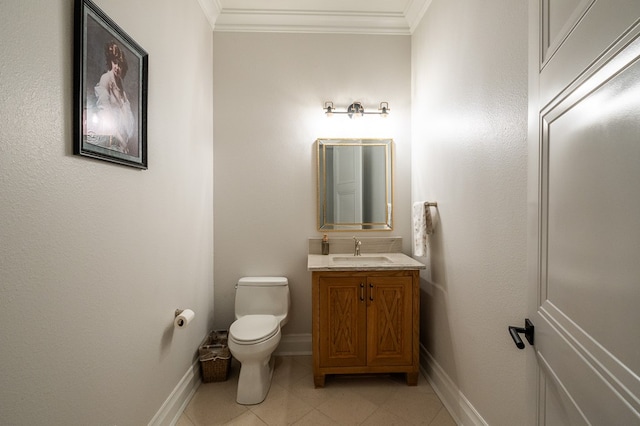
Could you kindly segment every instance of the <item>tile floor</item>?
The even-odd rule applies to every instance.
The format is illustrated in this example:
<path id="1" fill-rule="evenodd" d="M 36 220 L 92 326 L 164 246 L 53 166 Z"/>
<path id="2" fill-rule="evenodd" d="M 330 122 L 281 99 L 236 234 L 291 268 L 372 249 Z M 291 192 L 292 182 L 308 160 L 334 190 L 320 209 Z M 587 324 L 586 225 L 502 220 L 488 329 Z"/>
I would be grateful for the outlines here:
<path id="1" fill-rule="evenodd" d="M 238 405 L 235 401 L 239 363 L 233 361 L 229 380 L 224 382 L 202 383 L 176 424 L 180 426 L 246 425 L 385 425 L 410 425 L 455 426 L 455 423 L 424 377 L 420 376 L 418 386 L 412 387 L 406 385 L 403 375 L 339 376 L 327 376 L 324 388 L 314 389 L 311 356 L 280 356 L 275 359 L 276 365 L 270 390 L 264 402 L 251 406 Z"/>

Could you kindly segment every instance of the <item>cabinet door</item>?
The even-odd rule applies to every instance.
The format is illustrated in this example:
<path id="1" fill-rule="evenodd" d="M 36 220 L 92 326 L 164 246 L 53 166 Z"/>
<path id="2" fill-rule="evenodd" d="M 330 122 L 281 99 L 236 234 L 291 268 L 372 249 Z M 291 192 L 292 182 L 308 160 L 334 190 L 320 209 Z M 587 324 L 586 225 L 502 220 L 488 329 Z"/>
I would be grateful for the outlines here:
<path id="1" fill-rule="evenodd" d="M 412 277 L 368 277 L 368 310 L 367 314 L 368 328 L 368 366 L 385 365 L 410 365 L 412 361 L 412 326 L 413 322 Z"/>
<path id="2" fill-rule="evenodd" d="M 320 366 L 324 367 L 341 366 L 366 366 L 366 322 L 366 277 L 320 277 L 319 282 L 320 286 L 319 299 L 321 316 L 319 320 L 320 334 L 319 350 L 320 356 Z"/>

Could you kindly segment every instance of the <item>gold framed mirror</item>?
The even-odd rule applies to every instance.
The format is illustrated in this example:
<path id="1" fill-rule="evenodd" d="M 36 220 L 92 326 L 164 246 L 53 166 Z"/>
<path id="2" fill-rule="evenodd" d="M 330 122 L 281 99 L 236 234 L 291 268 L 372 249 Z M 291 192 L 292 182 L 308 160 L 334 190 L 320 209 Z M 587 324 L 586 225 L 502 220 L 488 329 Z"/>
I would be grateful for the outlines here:
<path id="1" fill-rule="evenodd" d="M 317 214 L 319 231 L 384 231 L 393 229 L 393 139 L 316 139 L 317 168 Z"/>

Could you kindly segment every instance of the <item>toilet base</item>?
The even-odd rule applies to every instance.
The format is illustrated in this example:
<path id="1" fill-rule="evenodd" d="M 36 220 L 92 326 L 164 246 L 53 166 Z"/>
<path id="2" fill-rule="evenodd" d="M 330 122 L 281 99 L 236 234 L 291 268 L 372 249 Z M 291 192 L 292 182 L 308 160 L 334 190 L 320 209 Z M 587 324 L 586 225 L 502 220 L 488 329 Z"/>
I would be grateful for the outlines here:
<path id="1" fill-rule="evenodd" d="M 238 383 L 236 402 L 242 405 L 254 405 L 263 402 L 269 391 L 275 363 L 274 359 L 271 355 L 265 361 L 257 362 L 241 363 L 240 373 Z"/>

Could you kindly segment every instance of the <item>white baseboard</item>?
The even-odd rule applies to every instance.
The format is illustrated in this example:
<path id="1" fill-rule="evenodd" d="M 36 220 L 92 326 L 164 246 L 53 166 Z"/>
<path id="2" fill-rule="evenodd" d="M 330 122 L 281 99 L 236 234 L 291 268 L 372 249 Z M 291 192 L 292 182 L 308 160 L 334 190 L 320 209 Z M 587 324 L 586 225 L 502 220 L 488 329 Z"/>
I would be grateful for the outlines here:
<path id="1" fill-rule="evenodd" d="M 168 426 L 175 425 L 181 415 L 201 383 L 201 377 L 199 360 L 195 360 L 197 361 L 190 367 L 151 421 L 149 422 L 148 426 Z"/>
<path id="2" fill-rule="evenodd" d="M 440 399 L 458 425 L 463 426 L 469 425 L 480 426 L 489 426 L 444 370 L 421 344 L 420 347 L 420 366 L 421 370 Z"/>
<path id="3" fill-rule="evenodd" d="M 274 353 L 274 355 L 286 356 L 287 355 L 312 355 L 312 335 L 307 333 L 308 334 L 292 334 L 282 335 L 282 337 L 278 347 Z"/>

